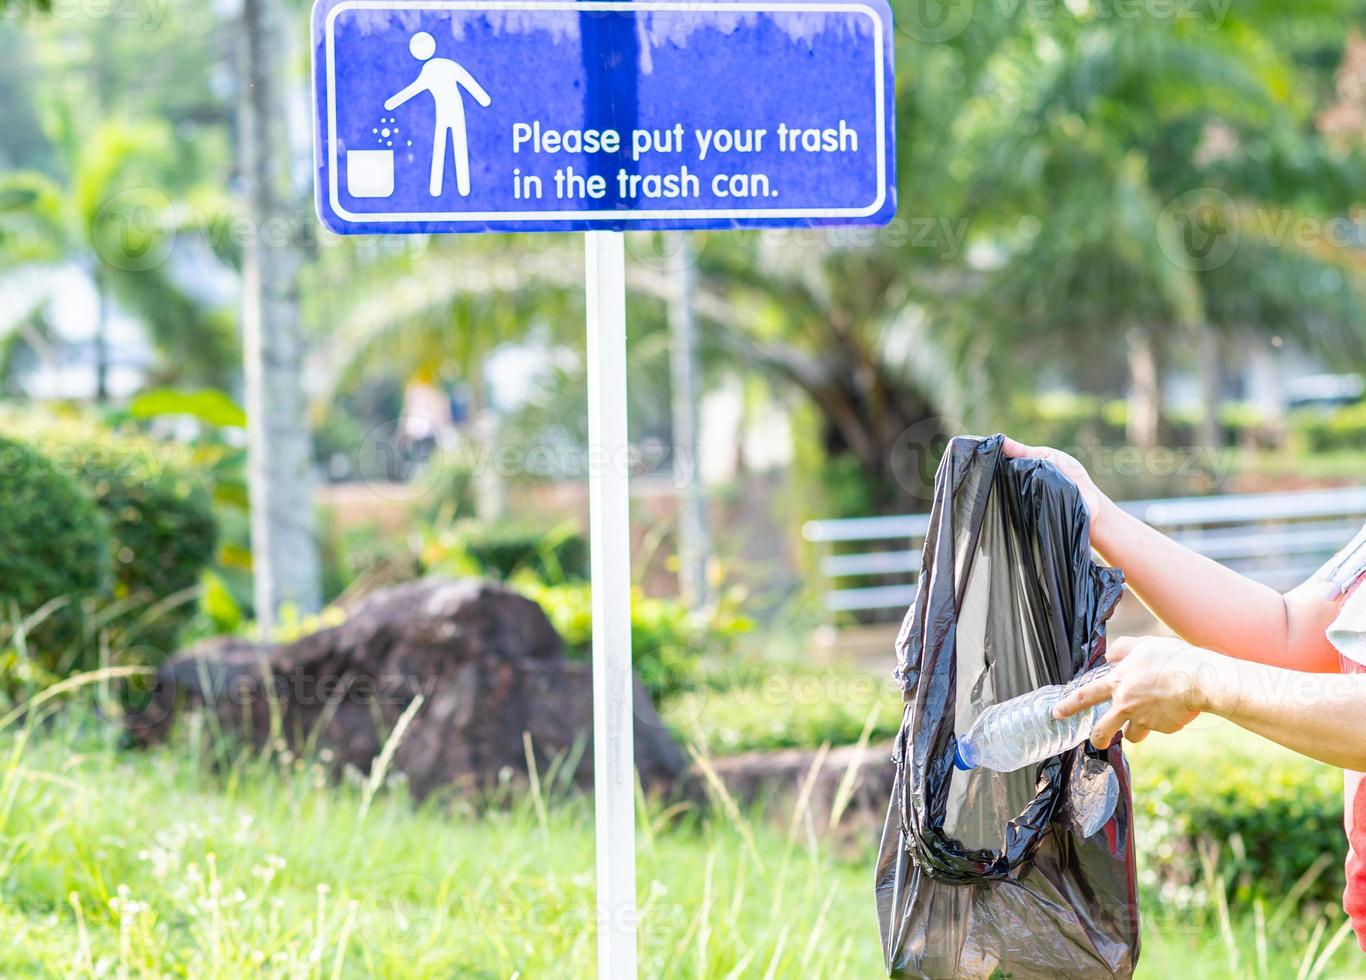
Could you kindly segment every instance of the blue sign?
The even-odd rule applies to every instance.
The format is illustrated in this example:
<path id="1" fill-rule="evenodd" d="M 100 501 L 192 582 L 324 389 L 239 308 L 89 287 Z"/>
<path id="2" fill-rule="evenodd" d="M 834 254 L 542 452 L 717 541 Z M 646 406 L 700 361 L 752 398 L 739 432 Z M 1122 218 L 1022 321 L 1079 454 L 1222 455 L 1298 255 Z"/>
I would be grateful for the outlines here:
<path id="1" fill-rule="evenodd" d="M 325 225 L 344 234 L 886 224 L 896 209 L 891 15 L 886 0 L 750 2 L 743 0 L 583 0 L 317 0 L 313 14 L 318 210 Z"/>

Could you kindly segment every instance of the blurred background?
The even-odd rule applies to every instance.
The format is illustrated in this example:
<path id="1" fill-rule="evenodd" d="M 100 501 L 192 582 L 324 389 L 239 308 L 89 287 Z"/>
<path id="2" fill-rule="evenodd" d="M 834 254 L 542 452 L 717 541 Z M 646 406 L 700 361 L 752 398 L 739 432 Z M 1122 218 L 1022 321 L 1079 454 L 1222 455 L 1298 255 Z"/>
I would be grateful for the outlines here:
<path id="1" fill-rule="evenodd" d="M 0 956 L 5 974 L 513 976 L 592 973 L 591 805 L 572 789 L 577 761 L 521 743 L 479 792 L 412 792 L 393 756 L 424 703 L 411 698 L 372 713 L 378 752 L 342 767 L 327 739 L 225 732 L 215 713 L 195 714 L 151 747 L 134 747 L 154 670 L 181 652 L 303 639 L 416 582 L 465 577 L 503 584 L 539 606 L 580 665 L 590 646 L 582 244 L 577 235 L 336 238 L 313 212 L 307 8 L 268 0 L 6 0 L 0 12 L 0 381 L 1 695 L 0 920 L 16 938 Z M 708 789 L 710 806 L 641 793 L 642 968 L 648 976 L 874 976 L 882 968 L 870 884 L 891 739 L 901 721 L 892 640 L 912 596 L 935 468 L 950 436 L 1001 431 L 1073 452 L 1113 497 L 1203 552 L 1279 587 L 1299 582 L 1366 520 L 1366 16 L 1362 0 L 896 0 L 899 215 L 888 228 L 628 235 L 634 657 L 667 736 Z M 1348 976 L 1366 973 L 1341 913 L 1340 776 L 1205 721 L 1132 751 L 1147 975 Z M 1127 600 L 1111 633 L 1161 629 Z"/>

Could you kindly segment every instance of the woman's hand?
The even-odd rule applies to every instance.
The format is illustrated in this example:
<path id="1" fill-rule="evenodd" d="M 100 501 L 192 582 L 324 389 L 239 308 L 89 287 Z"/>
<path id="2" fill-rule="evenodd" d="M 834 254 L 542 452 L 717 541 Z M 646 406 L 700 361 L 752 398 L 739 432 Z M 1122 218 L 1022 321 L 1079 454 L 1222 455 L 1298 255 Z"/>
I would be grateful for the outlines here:
<path id="1" fill-rule="evenodd" d="M 1128 741 L 1139 742 L 1151 731 L 1174 733 L 1192 721 L 1205 708 L 1206 698 L 1201 676 L 1210 673 L 1219 655 L 1194 647 L 1178 639 L 1157 637 L 1123 638 L 1114 641 L 1107 651 L 1107 659 L 1115 665 L 1106 675 L 1078 689 L 1054 709 L 1054 717 L 1065 718 L 1108 700 L 1112 705 L 1092 729 L 1091 741 L 1099 750 L 1107 747 L 1117 732 L 1123 730 Z"/>
<path id="2" fill-rule="evenodd" d="M 1113 506 L 1112 502 L 1096 485 L 1080 462 L 1070 455 L 1057 449 L 1025 445 L 1005 436 L 1003 446 L 1004 455 L 1014 458 L 1037 458 L 1051 463 L 1077 486 L 1087 510 L 1094 539 L 1104 517 Z"/>

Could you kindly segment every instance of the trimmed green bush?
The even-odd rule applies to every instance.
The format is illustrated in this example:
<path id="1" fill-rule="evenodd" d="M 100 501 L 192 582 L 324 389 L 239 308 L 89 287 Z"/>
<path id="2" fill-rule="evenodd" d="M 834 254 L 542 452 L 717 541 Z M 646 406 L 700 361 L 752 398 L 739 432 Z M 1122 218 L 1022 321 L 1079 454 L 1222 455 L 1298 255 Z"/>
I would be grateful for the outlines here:
<path id="1" fill-rule="evenodd" d="M 1317 873 L 1303 890 L 1303 901 L 1332 905 L 1341 901 L 1346 843 L 1343 828 L 1343 788 L 1341 771 L 1296 755 L 1230 726 L 1206 732 L 1185 732 L 1168 740 L 1156 735 L 1130 752 L 1143 890 L 1157 889 L 1166 903 L 1196 904 L 1208 898 L 1200 850 L 1217 855 L 1217 865 L 1230 901 L 1243 902 L 1260 897 L 1272 906 L 1291 892 L 1301 877 L 1317 866 Z"/>
<path id="2" fill-rule="evenodd" d="M 1343 450 L 1366 450 L 1366 401 L 1359 404 L 1345 407 L 1329 412 L 1313 409 L 1300 410 L 1291 415 L 1289 422 L 1293 434 L 1301 444 L 1301 449 L 1314 453 L 1319 453 Z"/>
<path id="3" fill-rule="evenodd" d="M 751 621 L 737 613 L 738 601 L 725 597 L 706 616 L 695 615 L 676 600 L 647 596 L 635 588 L 632 599 L 632 660 L 636 672 L 657 703 L 696 686 L 703 680 L 703 657 L 712 656 L 725 661 L 734 651 L 737 638 L 752 629 Z M 540 605 L 564 641 L 570 656 L 586 660 L 591 656 L 592 633 L 591 588 L 587 582 L 570 582 L 547 586 L 530 575 L 521 575 L 509 584 Z"/>
<path id="4" fill-rule="evenodd" d="M 0 596 L 7 625 L 12 608 L 27 617 L 54 600 L 66 599 L 66 604 L 47 617 L 27 640 L 25 652 L 50 668 L 68 666 L 69 647 L 80 639 L 80 617 L 85 601 L 106 591 L 110 580 L 109 526 L 91 497 L 76 480 L 58 471 L 47 457 L 32 446 L 0 437 Z"/>
<path id="5" fill-rule="evenodd" d="M 423 543 L 419 560 L 427 572 L 460 575 L 476 574 L 506 582 L 519 572 L 529 572 L 542 581 L 552 583 L 587 580 L 589 561 L 587 541 L 570 525 L 550 527 L 511 522 L 488 524 L 472 520 L 461 520 L 433 530 Z"/>
<path id="6" fill-rule="evenodd" d="M 1069 450 L 1098 446 L 1119 447 L 1126 444 L 1127 404 L 1122 400 L 1105 400 L 1093 395 L 1052 393 L 1018 398 L 1013 401 L 1006 422 L 1008 431 L 1013 431 L 1031 442 Z M 1219 407 L 1219 419 L 1225 441 L 1235 444 L 1260 431 L 1265 423 L 1256 407 L 1240 402 L 1226 402 Z M 1171 446 L 1192 446 L 1198 443 L 1199 418 L 1195 410 L 1168 410 L 1163 413 L 1164 441 Z"/>
<path id="7" fill-rule="evenodd" d="M 109 429 L 82 418 L 31 412 L 0 415 L 0 432 L 25 431 L 59 472 L 79 481 L 104 515 L 111 535 L 109 550 L 114 599 L 127 601 L 129 614 L 122 622 L 137 630 L 127 641 L 139 647 L 168 653 L 174 648 L 179 630 L 195 611 L 186 591 L 198 585 L 201 573 L 214 558 L 218 534 L 210 493 L 180 447 Z"/>

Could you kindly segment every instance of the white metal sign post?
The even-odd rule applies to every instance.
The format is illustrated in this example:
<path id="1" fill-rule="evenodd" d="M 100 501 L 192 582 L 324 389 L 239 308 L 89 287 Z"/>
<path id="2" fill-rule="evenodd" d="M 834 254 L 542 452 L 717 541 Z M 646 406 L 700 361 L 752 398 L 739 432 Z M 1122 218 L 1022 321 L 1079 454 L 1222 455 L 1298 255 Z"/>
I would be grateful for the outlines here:
<path id="1" fill-rule="evenodd" d="M 592 594 L 596 851 L 599 977 L 605 980 L 636 977 L 635 898 L 633 676 L 631 660 L 631 576 L 627 410 L 625 275 L 624 235 L 618 231 L 585 232 L 586 255 L 590 524 Z"/>
<path id="2" fill-rule="evenodd" d="M 315 0 L 313 15 L 316 197 L 320 220 L 341 235 L 585 231 L 598 950 L 600 980 L 635 980 L 636 966 L 633 730 L 624 230 L 884 225 L 896 214 L 891 12 L 886 0 Z"/>

